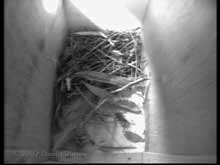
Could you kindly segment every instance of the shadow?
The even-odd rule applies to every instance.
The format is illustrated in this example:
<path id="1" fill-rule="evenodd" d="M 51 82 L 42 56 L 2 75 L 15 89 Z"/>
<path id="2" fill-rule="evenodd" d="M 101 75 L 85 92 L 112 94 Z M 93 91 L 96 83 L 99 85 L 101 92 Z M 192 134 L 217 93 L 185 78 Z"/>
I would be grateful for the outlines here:
<path id="1" fill-rule="evenodd" d="M 80 11 L 80 9 L 75 6 L 71 1 L 67 0 L 63 1 L 63 7 L 66 19 L 67 19 L 67 27 L 73 31 L 94 31 L 101 30 L 97 25 L 84 14 Z"/>

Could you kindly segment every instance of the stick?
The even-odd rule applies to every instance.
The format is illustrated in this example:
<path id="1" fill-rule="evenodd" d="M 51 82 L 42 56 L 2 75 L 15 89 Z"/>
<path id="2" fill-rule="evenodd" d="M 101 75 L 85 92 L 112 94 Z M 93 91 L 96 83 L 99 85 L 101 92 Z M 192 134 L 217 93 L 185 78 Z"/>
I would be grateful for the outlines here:
<path id="1" fill-rule="evenodd" d="M 143 71 L 130 63 L 124 64 L 120 62 L 113 58 L 114 57 L 109 56 L 99 49 L 96 51 L 98 51 L 105 56 L 109 58 L 115 62 L 123 66 L 126 66 L 127 65 L 134 68 L 139 71 L 141 72 Z"/>
<path id="2" fill-rule="evenodd" d="M 141 78 L 127 84 L 122 87 L 111 92 L 111 94 L 114 94 L 122 91 L 125 90 L 125 89 L 130 87 L 143 81 L 148 80 L 149 80 L 149 79 L 145 77 L 146 78 Z"/>

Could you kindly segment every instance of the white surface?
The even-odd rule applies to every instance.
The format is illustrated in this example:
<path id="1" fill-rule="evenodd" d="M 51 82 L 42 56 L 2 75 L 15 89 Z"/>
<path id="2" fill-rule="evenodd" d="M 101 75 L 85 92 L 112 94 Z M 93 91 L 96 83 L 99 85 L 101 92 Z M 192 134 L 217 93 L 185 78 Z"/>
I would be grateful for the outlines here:
<path id="1" fill-rule="evenodd" d="M 62 1 L 56 0 L 42 0 L 42 3 L 44 8 L 47 12 L 51 14 L 55 14 L 59 5 L 59 3 Z"/>
<path id="2" fill-rule="evenodd" d="M 126 5 L 130 6 L 130 7 L 136 3 L 128 4 L 128 2 L 124 0 L 75 0 L 71 0 L 72 4 L 82 12 L 82 14 L 91 20 L 94 24 L 103 29 L 116 30 L 128 30 L 136 28 L 141 26 L 141 24 L 140 20 L 136 17 L 134 15 L 128 8 Z M 135 13 L 138 13 L 138 17 L 142 17 L 144 13 L 140 13 L 140 11 L 135 11 Z"/>

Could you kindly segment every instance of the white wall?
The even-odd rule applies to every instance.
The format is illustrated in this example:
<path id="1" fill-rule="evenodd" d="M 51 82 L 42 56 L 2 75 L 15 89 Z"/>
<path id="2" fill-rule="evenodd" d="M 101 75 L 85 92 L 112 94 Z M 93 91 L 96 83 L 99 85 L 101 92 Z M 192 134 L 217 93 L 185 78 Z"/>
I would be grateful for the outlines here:
<path id="1" fill-rule="evenodd" d="M 40 0 L 6 0 L 4 8 L 4 50 L 5 68 L 4 72 L 5 94 L 4 112 L 5 126 L 4 130 L 5 144 L 5 149 L 18 149 L 43 150 L 47 151 L 49 149 L 50 135 L 50 119 L 52 95 L 52 85 L 54 80 L 55 70 L 55 64 L 52 59 L 56 59 L 60 52 L 63 37 L 66 30 L 66 24 L 64 15 L 62 9 L 62 4 L 60 3 L 56 14 L 52 15 L 48 14 L 43 7 Z M 14 161 L 11 157 L 9 160 Z"/>
<path id="2" fill-rule="evenodd" d="M 150 60 L 153 79 L 150 100 L 150 114 L 149 151 L 169 154 L 204 155 L 212 155 L 216 154 L 216 35 L 216 0 L 151 0 L 148 4 L 144 22 L 144 37 L 145 51 Z"/>
<path id="3" fill-rule="evenodd" d="M 94 22 L 85 16 L 83 14 L 72 2 L 71 0 L 65 0 L 64 3 L 64 7 L 66 15 L 66 16 L 68 27 L 69 28 L 75 31 L 91 30 L 95 30 L 100 29 L 93 23 Z"/>
<path id="4" fill-rule="evenodd" d="M 85 30 L 109 29 L 114 30 L 124 30 L 133 29 L 139 27 L 143 21 L 143 19 L 148 0 L 134 0 L 136 1 L 130 0 L 92 0 L 94 1 L 86 0 L 66 0 L 64 4 L 66 10 L 66 14 L 68 22 L 68 25 L 71 29 L 76 31 Z"/>

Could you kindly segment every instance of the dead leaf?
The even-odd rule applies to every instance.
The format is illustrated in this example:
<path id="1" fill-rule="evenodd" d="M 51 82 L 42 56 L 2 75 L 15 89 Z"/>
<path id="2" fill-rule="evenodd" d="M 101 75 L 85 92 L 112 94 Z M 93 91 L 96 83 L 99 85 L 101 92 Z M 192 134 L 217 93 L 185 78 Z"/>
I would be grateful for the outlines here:
<path id="1" fill-rule="evenodd" d="M 137 105 L 137 104 L 132 101 L 129 100 L 124 98 L 125 99 L 122 99 L 116 100 L 116 103 L 122 106 L 130 107 L 133 111 L 140 111 L 140 109 Z"/>
<path id="2" fill-rule="evenodd" d="M 134 78 L 133 77 L 127 78 L 119 76 L 116 76 L 105 73 L 93 71 L 84 71 L 82 72 L 77 72 L 73 77 L 73 78 L 76 77 L 83 77 L 92 81 L 97 81 L 99 82 L 111 84 L 119 86 L 123 86 L 129 83 L 134 81 Z"/>
<path id="3" fill-rule="evenodd" d="M 84 84 L 91 92 L 97 96 L 100 96 L 98 97 L 103 98 L 107 96 L 108 95 L 110 95 L 108 94 L 110 93 L 105 90 L 95 86 L 91 85 L 87 83 L 84 83 Z"/>
<path id="4" fill-rule="evenodd" d="M 137 114 L 141 114 L 141 110 L 137 109 L 134 110 L 134 109 L 128 106 L 125 105 L 115 104 L 119 106 L 118 107 L 120 110 L 128 112 Z"/>
<path id="5" fill-rule="evenodd" d="M 124 131 L 124 134 L 127 139 L 128 140 L 135 143 L 140 142 L 145 142 L 145 138 L 144 140 L 142 137 L 137 134 L 130 131 Z"/>
<path id="6" fill-rule="evenodd" d="M 117 113 L 119 112 L 115 113 L 115 116 L 116 118 L 120 123 L 123 128 L 129 128 L 130 126 L 130 122 L 126 120 L 126 119 L 122 113 Z"/>
<path id="7" fill-rule="evenodd" d="M 110 99 L 109 101 L 104 104 L 109 105 L 107 106 L 112 108 L 110 109 L 121 111 L 128 112 L 136 114 L 141 114 L 141 110 L 137 109 L 135 109 L 135 110 L 130 107 L 125 105 L 121 105 L 111 101 Z"/>

